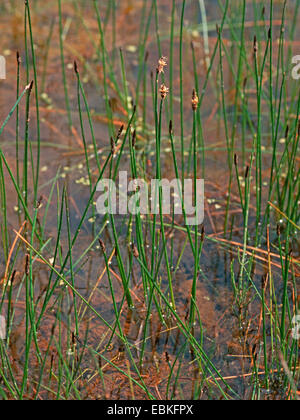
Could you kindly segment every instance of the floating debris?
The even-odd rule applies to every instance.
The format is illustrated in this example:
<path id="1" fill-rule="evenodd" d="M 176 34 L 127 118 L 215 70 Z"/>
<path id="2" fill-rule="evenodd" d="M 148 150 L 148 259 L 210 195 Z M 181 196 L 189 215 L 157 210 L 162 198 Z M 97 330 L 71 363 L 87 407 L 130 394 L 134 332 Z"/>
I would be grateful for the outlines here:
<path id="1" fill-rule="evenodd" d="M 68 349 L 67 352 L 67 356 L 70 357 L 74 356 L 74 351 L 72 349 Z"/>
<path id="2" fill-rule="evenodd" d="M 51 106 L 52 104 L 52 100 L 46 92 L 45 92 L 41 94 L 41 98 L 46 104 Z"/>
<path id="3" fill-rule="evenodd" d="M 82 178 L 79 179 L 75 181 L 77 185 L 78 184 L 81 184 L 85 186 L 90 186 L 90 180 L 87 178 L 82 177 Z"/>
<path id="4" fill-rule="evenodd" d="M 129 45 L 126 47 L 126 51 L 132 53 L 136 53 L 137 51 L 137 46 L 133 45 Z"/>

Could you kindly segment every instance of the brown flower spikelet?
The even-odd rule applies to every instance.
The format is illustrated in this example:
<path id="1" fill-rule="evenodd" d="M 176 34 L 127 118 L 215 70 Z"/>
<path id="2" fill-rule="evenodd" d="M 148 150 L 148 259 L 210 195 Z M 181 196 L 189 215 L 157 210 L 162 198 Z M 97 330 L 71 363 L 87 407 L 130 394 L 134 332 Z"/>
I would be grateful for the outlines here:
<path id="1" fill-rule="evenodd" d="M 192 105 L 193 111 L 196 111 L 198 107 L 199 101 L 199 99 L 195 89 L 193 90 L 192 101 Z"/>
<path id="2" fill-rule="evenodd" d="M 162 73 L 164 73 L 164 67 L 168 66 L 167 65 L 167 58 L 165 57 L 161 57 L 158 62 L 158 65 L 157 70 L 159 74 Z"/>
<path id="3" fill-rule="evenodd" d="M 163 83 L 160 88 L 160 92 L 162 100 L 164 100 L 166 97 L 169 91 L 169 90 Z"/>

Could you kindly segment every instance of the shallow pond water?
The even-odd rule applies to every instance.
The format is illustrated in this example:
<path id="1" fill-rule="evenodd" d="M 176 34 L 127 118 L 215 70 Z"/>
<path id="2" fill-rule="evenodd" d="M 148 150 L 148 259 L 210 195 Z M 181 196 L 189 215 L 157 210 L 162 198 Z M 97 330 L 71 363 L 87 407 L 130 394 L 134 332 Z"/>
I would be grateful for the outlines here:
<path id="1" fill-rule="evenodd" d="M 97 54 L 99 36 L 95 12 L 89 2 L 62 1 L 65 69 L 73 132 L 69 130 L 60 57 L 57 1 L 32 2 L 31 14 L 40 93 L 41 166 L 39 194 L 44 203 L 38 218 L 41 224 L 47 207 L 44 236 L 49 241 L 42 250 L 42 255 L 51 262 L 58 229 L 58 215 L 63 187 L 68 192 L 71 236 L 75 235 L 82 215 L 89 201 L 90 193 L 78 111 L 76 78 L 73 61 L 77 60 L 90 109 L 98 151 L 99 163 L 103 165 L 110 151 L 109 133 L 103 88 L 103 68 Z M 220 66 L 218 57 L 213 66 L 201 109 L 205 156 L 205 169 L 202 160 L 199 171 L 205 170 L 205 238 L 196 295 L 200 321 L 193 330 L 197 342 L 203 341 L 204 352 L 242 399 L 249 399 L 253 390 L 253 347 L 262 357 L 261 304 L 256 293 L 249 289 L 239 307 L 232 285 L 232 272 L 238 279 L 244 238 L 243 217 L 237 181 L 232 185 L 228 228 L 224 239 L 229 172 L 220 87 Z M 213 384 L 209 370 L 203 368 L 167 309 L 163 325 L 156 310 L 147 318 L 140 268 L 134 262 L 130 287 L 136 307 L 131 311 L 123 301 L 123 288 L 118 269 L 111 229 L 108 224 L 103 233 L 111 260 L 110 267 L 113 287 L 124 333 L 132 347 L 136 364 L 142 356 L 141 370 L 142 378 L 156 398 L 221 398 L 219 389 Z M 111 365 L 98 358 L 104 379 L 97 372 L 94 353 L 86 348 L 99 352 L 125 372 L 133 370 L 123 345 L 116 336 L 111 341 L 109 329 L 79 302 L 80 329 L 78 342 L 70 335 L 74 328 L 73 295 L 59 282 L 39 327 L 38 336 L 40 349 L 45 355 L 45 380 L 39 390 L 38 398 L 53 398 L 57 389 L 57 372 L 61 363 L 58 348 L 65 352 L 70 369 L 76 370 L 77 384 L 83 398 L 146 398 L 145 393 Z M 72 250 L 72 258 L 76 263 L 75 288 L 111 326 L 115 324 L 115 317 L 104 262 L 98 242 L 93 243 L 95 234 L 105 225 L 103 216 L 95 215 L 92 204 Z M 115 28 L 110 17 L 105 28 L 105 40 L 109 62 L 118 81 L 122 85 L 119 48 L 124 53 L 129 101 L 135 97 L 139 74 L 139 41 L 144 35 L 140 28 L 145 1 L 116 1 Z M 4 120 L 16 101 L 16 51 L 21 52 L 21 87 L 26 84 L 26 52 L 24 46 L 24 6 L 7 1 L 2 4 L 0 51 L 7 60 L 7 79 L 0 82 L 0 122 Z M 195 50 L 199 85 L 203 85 L 207 72 L 201 13 L 198 2 L 187 2 L 184 24 L 183 77 L 185 154 L 189 157 L 192 123 L 190 101 L 194 80 L 191 41 Z M 137 160 L 140 167 L 146 162 L 149 180 L 155 171 L 155 132 L 150 72 L 155 70 L 159 56 L 155 20 L 153 16 L 146 45 L 148 56 L 141 82 L 137 129 L 138 136 Z M 187 240 L 186 232 L 180 230 L 184 220 L 176 220 L 176 229 L 172 229 L 172 216 L 166 216 L 166 235 L 170 237 L 169 250 L 173 257 L 173 285 L 178 315 L 183 319 L 188 319 L 194 270 L 192 253 L 188 245 L 181 259 L 181 253 Z M 25 352 L 24 334 L 26 319 L 24 272 L 26 247 L 21 248 L 14 263 L 16 274 L 12 289 L 14 315 L 8 351 L 16 379 L 22 380 Z M 264 232 L 261 247 L 256 244 L 256 199 L 253 180 L 247 251 L 249 258 L 255 254 L 250 280 L 260 290 L 261 278 L 269 272 L 268 245 Z M 178 152 L 180 138 L 179 37 L 181 2 L 176 2 L 175 17 L 173 83 L 173 126 Z M 262 206 L 267 204 L 272 145 L 268 105 L 262 101 Z M 233 1 L 230 10 L 230 21 L 225 22 L 223 37 L 224 50 L 231 58 L 231 66 L 237 67 L 239 50 L 240 1 Z M 240 164 L 240 177 L 243 184 L 245 170 L 250 161 L 253 139 L 250 128 L 243 124 L 240 112 L 234 141 Z M 18 207 L 18 195 L 5 169 L 9 240 L 11 247 L 24 218 Z M 263 20 L 259 1 L 256 14 L 248 1 L 248 9 L 245 30 L 245 39 L 251 67 L 253 38 L 256 28 L 262 40 L 268 27 L 268 5 Z M 270 239 L 274 256 L 271 261 L 274 287 L 278 296 L 282 296 L 282 267 L 278 250 L 276 227 L 279 220 L 284 233 L 286 223 L 274 210 L 271 214 Z M 169 57 L 170 49 L 169 33 L 172 1 L 160 0 L 157 5 L 161 54 Z M 218 39 L 215 25 L 221 22 L 223 2 L 206 0 L 208 53 L 210 58 Z M 12 170 L 16 174 L 16 117 L 14 113 L 1 136 L 1 147 Z M 234 120 L 236 89 L 235 80 L 224 51 L 224 75 L 227 121 L 231 131 Z M 49 280 L 49 267 L 38 258 L 33 267 L 35 304 L 39 314 Z M 163 122 L 162 161 L 162 176 L 168 178 L 174 175 L 173 163 L 168 132 L 169 107 Z M 128 122 L 126 110 L 108 75 L 109 96 L 115 130 Z M 121 233 L 120 248 L 128 269 L 132 263 L 128 243 L 127 218 L 116 217 L 116 224 Z M 83 124 L 86 134 L 92 182 L 97 181 L 98 171 L 87 116 L 85 112 Z M 247 111 L 255 128 L 257 124 L 255 84 L 252 79 L 247 86 Z M 292 241 L 294 264 L 290 269 L 292 282 L 299 286 L 299 234 L 296 230 Z M 274 7 L 274 67 L 278 56 L 277 42 L 280 32 L 283 5 L 277 1 Z M 28 388 L 28 398 L 35 396 L 35 385 L 39 380 L 39 362 L 32 347 L 29 378 L 33 385 Z M 68 228 L 64 216 L 60 238 L 60 254 L 55 262 L 59 268 L 68 249 Z M 34 162 L 37 154 L 36 112 L 33 102 L 30 112 L 30 138 Z M 20 103 L 20 169 L 22 173 L 25 121 L 25 102 Z M 284 398 L 276 387 L 281 379 L 281 369 L 271 376 L 274 383 L 266 393 L 266 398 Z M 288 43 L 291 54 L 300 51 L 299 29 L 296 25 L 293 41 Z M 166 267 L 162 264 L 158 276 L 164 291 L 168 288 Z M 119 169 L 130 170 L 130 155 L 126 147 Z M 292 20 L 295 3 L 291 2 L 286 13 L 287 27 Z M 30 176 L 29 208 L 34 209 L 33 180 Z M 7 268 L 5 255 L 1 255 L 0 275 L 3 279 Z M 257 368 L 259 378 L 263 378 L 265 365 L 260 357 Z M 50 345 L 49 340 L 57 323 L 61 328 Z M 177 374 L 168 382 L 171 367 L 174 362 Z M 285 151 L 284 142 L 278 145 L 278 157 Z M 7 297 L 2 302 L 2 314 L 7 313 Z M 288 299 L 294 303 L 294 289 L 290 287 Z M 146 2 L 146 23 L 151 2 Z M 167 84 L 170 76 L 168 67 L 164 76 Z M 293 102 L 287 91 L 286 106 Z M 100 12 L 104 16 L 108 9 L 104 5 Z M 32 67 L 32 55 L 29 48 L 28 57 Z M 243 71 L 251 80 L 250 69 Z M 272 331 L 267 330 L 269 346 Z M 69 260 L 64 270 L 71 270 Z M 144 79 L 147 93 L 143 95 Z"/>

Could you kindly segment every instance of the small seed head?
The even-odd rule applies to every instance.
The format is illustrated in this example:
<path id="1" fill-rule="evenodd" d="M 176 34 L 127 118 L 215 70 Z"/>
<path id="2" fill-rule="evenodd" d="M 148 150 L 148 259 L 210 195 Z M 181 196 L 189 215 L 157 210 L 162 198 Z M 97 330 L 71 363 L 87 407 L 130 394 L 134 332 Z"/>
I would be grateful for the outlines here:
<path id="1" fill-rule="evenodd" d="M 112 136 L 111 139 L 111 150 L 112 156 L 115 156 L 116 150 L 115 146 L 115 142 Z"/>
<path id="2" fill-rule="evenodd" d="M 132 137 L 132 147 L 135 148 L 136 144 L 136 130 L 134 130 Z"/>
<path id="3" fill-rule="evenodd" d="M 75 59 L 74 64 L 74 70 L 77 75 L 79 73 L 77 61 Z"/>
<path id="4" fill-rule="evenodd" d="M 255 35 L 254 40 L 253 48 L 254 50 L 254 54 L 257 55 L 258 51 L 258 45 L 257 38 Z"/>
<path id="5" fill-rule="evenodd" d="M 30 257 L 27 253 L 26 255 L 25 266 L 25 273 L 27 277 L 30 275 Z"/>
<path id="6" fill-rule="evenodd" d="M 199 101 L 199 99 L 195 89 L 193 90 L 192 101 L 192 105 L 193 111 L 196 111 L 198 107 Z"/>
<path id="7" fill-rule="evenodd" d="M 139 258 L 139 253 L 137 248 L 133 243 L 132 246 L 132 251 L 135 258 Z"/>
<path id="8" fill-rule="evenodd" d="M 106 251 L 106 247 L 102 239 L 99 239 L 99 243 L 101 248 L 104 254 Z"/>
<path id="9" fill-rule="evenodd" d="M 122 134 L 124 129 L 124 125 L 122 125 L 119 130 L 117 135 L 116 142 L 116 144 L 119 140 Z"/>
<path id="10" fill-rule="evenodd" d="M 163 84 L 162 83 L 160 90 L 162 100 L 164 100 L 169 92 L 169 89 Z"/>
<path id="11" fill-rule="evenodd" d="M 164 73 L 164 69 L 167 65 L 167 58 L 165 57 L 161 57 L 158 62 L 157 72 L 160 73 L 158 74 Z"/>

